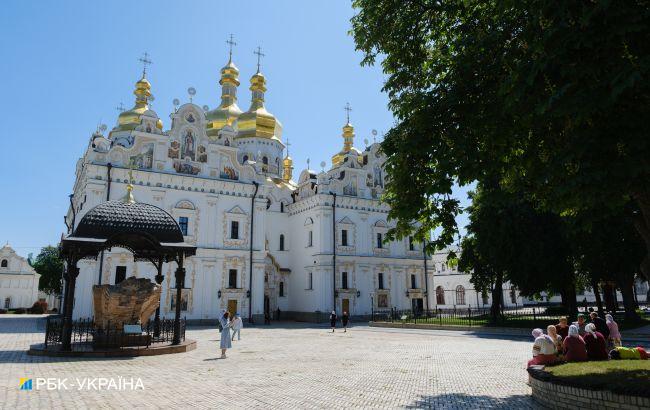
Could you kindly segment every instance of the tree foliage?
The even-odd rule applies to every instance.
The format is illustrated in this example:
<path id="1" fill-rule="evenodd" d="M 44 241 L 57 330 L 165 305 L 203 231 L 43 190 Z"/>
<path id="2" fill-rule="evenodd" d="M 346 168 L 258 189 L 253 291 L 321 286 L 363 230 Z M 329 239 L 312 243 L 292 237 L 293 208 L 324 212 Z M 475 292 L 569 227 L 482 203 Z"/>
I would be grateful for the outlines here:
<path id="1" fill-rule="evenodd" d="M 454 218 L 461 209 L 450 194 L 454 183 L 465 184 L 498 175 L 502 186 L 524 194 L 538 208 L 565 216 L 602 205 L 613 210 L 633 199 L 639 210 L 634 223 L 650 251 L 650 141 L 647 123 L 650 113 L 650 8 L 647 1 L 552 2 L 541 0 L 498 1 L 376 0 L 354 0 L 357 13 L 352 20 L 352 32 L 358 49 L 364 53 L 363 64 L 380 62 L 387 77 L 383 90 L 389 95 L 389 105 L 397 120 L 381 145 L 388 157 L 385 201 L 392 207 L 389 216 L 398 222 L 389 235 L 402 238 L 415 229 L 424 238 L 431 229 L 442 227 L 442 234 L 429 244 L 430 250 L 451 244 L 457 229 Z M 417 229 L 411 222 L 420 221 Z"/>
<path id="2" fill-rule="evenodd" d="M 41 276 L 39 284 L 39 290 L 49 294 L 61 294 L 61 278 L 63 267 L 63 261 L 60 257 L 58 248 L 51 246 L 43 247 L 33 263 L 33 267 Z"/>

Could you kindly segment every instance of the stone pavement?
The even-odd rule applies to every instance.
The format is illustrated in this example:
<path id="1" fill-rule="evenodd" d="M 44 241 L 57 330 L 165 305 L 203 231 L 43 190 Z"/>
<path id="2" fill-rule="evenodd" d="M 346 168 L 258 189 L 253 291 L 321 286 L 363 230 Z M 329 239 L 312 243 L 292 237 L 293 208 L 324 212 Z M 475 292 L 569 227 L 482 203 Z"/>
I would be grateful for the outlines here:
<path id="1" fill-rule="evenodd" d="M 218 332 L 215 328 L 198 327 L 188 329 L 187 336 L 198 341 L 197 349 L 187 353 L 160 356 L 114 359 L 87 359 L 34 357 L 24 354 L 29 344 L 43 342 L 42 319 L 3 315 L 0 319 L 0 408 L 335 408 L 492 408 L 533 408 L 524 365 L 530 354 L 531 342 L 484 335 L 469 335 L 451 331 L 384 329 L 357 326 L 345 333 L 338 331 L 332 335 L 326 328 L 284 322 L 270 327 L 243 328 L 241 341 L 235 341 L 225 360 L 218 359 Z M 96 390 L 74 386 L 75 379 L 102 378 L 141 378 L 145 390 Z M 48 390 L 43 387 L 29 391 L 18 390 L 20 377 L 67 379 L 68 389 Z"/>

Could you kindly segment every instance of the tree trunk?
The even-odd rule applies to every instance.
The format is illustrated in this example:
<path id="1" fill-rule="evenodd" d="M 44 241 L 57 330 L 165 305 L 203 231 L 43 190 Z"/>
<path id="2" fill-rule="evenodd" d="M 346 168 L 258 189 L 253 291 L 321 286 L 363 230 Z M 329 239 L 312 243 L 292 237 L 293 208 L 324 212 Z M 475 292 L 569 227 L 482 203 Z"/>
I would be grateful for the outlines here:
<path id="1" fill-rule="evenodd" d="M 503 287 L 503 276 L 500 272 L 496 276 L 494 286 L 492 290 L 491 318 L 491 322 L 494 324 L 498 323 L 501 315 L 501 306 Z"/>
<path id="2" fill-rule="evenodd" d="M 566 281 L 568 282 L 566 286 L 561 290 L 562 304 L 566 309 L 569 320 L 574 320 L 576 316 L 577 312 L 577 298 L 574 280 L 574 276 L 575 275 L 571 274 L 566 277 L 571 279 Z"/>
<path id="3" fill-rule="evenodd" d="M 596 279 L 592 279 L 591 282 L 592 288 L 595 296 L 599 314 L 600 315 L 602 316 L 604 311 L 603 309 L 603 305 L 598 282 Z"/>
<path id="4" fill-rule="evenodd" d="M 634 221 L 636 229 L 646 244 L 646 255 L 642 262 L 640 267 L 641 273 L 645 278 L 645 279 L 650 281 L 650 191 L 645 191 L 635 193 L 634 196 L 641 212 Z"/>
<path id="5" fill-rule="evenodd" d="M 603 290 L 604 301 L 605 301 L 606 310 L 610 312 L 616 312 L 618 307 L 616 300 L 615 287 L 613 282 L 608 281 L 604 283 Z"/>
<path id="6" fill-rule="evenodd" d="M 629 275 L 622 279 L 619 283 L 623 299 L 623 303 L 625 311 L 625 321 L 636 322 L 640 321 L 640 318 L 636 312 L 636 305 L 634 297 L 634 292 L 633 288 L 634 284 L 634 275 Z"/>

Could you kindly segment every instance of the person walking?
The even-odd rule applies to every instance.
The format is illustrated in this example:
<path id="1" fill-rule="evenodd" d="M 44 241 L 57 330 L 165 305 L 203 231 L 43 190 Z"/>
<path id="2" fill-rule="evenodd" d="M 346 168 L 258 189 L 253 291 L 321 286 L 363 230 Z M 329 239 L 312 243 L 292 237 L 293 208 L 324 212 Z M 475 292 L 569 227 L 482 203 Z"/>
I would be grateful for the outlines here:
<path id="1" fill-rule="evenodd" d="M 349 320 L 349 318 L 348 313 L 344 311 L 342 317 L 342 324 L 344 328 L 344 332 L 347 332 L 347 328 Z"/>
<path id="2" fill-rule="evenodd" d="M 232 325 L 229 319 L 229 312 L 224 310 L 219 320 L 222 327 L 220 342 L 220 346 L 222 354 L 221 355 L 221 359 L 226 359 L 226 350 L 232 347 L 230 334 L 230 330 Z"/>
<path id="3" fill-rule="evenodd" d="M 234 320 L 232 321 L 232 325 L 233 331 L 231 340 L 233 341 L 235 340 L 235 336 L 237 336 L 237 340 L 241 340 L 241 330 L 243 327 L 243 322 L 239 313 L 236 313 Z"/>
<path id="4" fill-rule="evenodd" d="M 332 329 L 332 333 L 334 333 L 335 332 L 337 317 L 335 310 L 334 309 L 331 313 L 330 318 L 330 324 Z"/>

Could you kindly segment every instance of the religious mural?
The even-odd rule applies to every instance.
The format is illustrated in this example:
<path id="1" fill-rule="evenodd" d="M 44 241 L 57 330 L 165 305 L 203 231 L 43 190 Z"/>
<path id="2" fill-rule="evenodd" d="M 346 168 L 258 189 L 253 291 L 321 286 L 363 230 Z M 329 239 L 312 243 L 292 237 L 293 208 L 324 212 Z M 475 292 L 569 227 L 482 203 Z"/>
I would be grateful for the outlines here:
<path id="1" fill-rule="evenodd" d="M 236 180 L 240 179 L 238 173 L 234 168 L 231 163 L 228 157 L 224 156 L 221 156 L 221 160 L 222 168 L 220 172 L 220 178 L 225 179 Z"/>
<path id="2" fill-rule="evenodd" d="M 195 160 L 195 137 L 191 130 L 187 130 L 185 134 L 182 138 L 181 151 L 181 159 L 189 158 L 191 160 Z"/>
<path id="3" fill-rule="evenodd" d="M 383 180 L 382 171 L 379 165 L 377 163 L 374 167 L 374 186 L 378 186 L 383 189 Z"/>
<path id="4" fill-rule="evenodd" d="M 185 161 L 175 160 L 174 161 L 173 165 L 176 172 L 186 174 L 195 175 L 199 173 L 200 172 L 200 168 L 194 165 L 186 158 L 186 160 Z"/>
<path id="5" fill-rule="evenodd" d="M 143 145 L 142 149 L 140 154 L 130 157 L 130 163 L 134 166 L 140 169 L 151 169 L 153 164 L 154 143 L 148 143 Z"/>
<path id="6" fill-rule="evenodd" d="M 206 148 L 202 145 L 201 144 L 198 148 L 198 158 L 197 158 L 199 162 L 206 163 L 207 161 L 208 156 L 207 155 Z"/>
<path id="7" fill-rule="evenodd" d="M 168 157 L 173 159 L 177 159 L 179 158 L 180 150 L 180 144 L 177 140 L 173 140 L 168 151 Z"/>
<path id="8" fill-rule="evenodd" d="M 345 195 L 356 196 L 357 194 L 357 185 L 356 178 L 352 178 L 348 184 L 344 186 L 343 190 L 343 194 Z"/>

